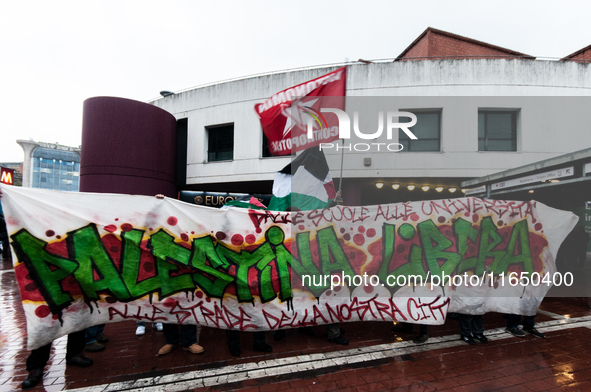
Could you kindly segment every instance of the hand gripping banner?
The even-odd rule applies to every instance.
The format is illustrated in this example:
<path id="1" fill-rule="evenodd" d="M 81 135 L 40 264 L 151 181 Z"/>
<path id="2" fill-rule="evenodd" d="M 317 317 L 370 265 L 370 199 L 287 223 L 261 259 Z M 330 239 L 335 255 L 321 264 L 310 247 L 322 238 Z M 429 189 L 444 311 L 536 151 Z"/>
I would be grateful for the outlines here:
<path id="1" fill-rule="evenodd" d="M 468 198 L 358 207 L 337 206 L 323 211 L 278 212 L 232 208 L 221 210 L 153 197 L 112 194 L 72 193 L 3 186 L 2 202 L 14 257 L 14 267 L 26 316 L 29 349 L 37 348 L 60 336 L 98 324 L 128 320 L 198 324 L 209 327 L 247 331 L 279 329 L 354 321 L 402 321 L 425 324 L 443 324 L 448 310 L 473 314 L 497 311 L 532 315 L 551 285 L 515 283 L 515 275 L 556 272 L 554 261 L 558 247 L 578 219 L 572 213 L 553 209 L 536 202 L 499 201 Z M 483 278 L 478 283 L 469 277 Z"/>

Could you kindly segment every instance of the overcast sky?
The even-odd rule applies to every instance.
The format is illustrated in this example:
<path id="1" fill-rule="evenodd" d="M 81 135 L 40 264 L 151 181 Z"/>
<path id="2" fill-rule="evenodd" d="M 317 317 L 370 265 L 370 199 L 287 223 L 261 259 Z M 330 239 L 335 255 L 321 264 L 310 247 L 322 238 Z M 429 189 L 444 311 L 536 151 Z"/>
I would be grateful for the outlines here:
<path id="1" fill-rule="evenodd" d="M 18 162 L 23 160 L 23 151 L 16 143 L 17 138 L 79 146 L 81 138 L 82 102 L 89 97 L 106 95 L 148 101 L 159 96 L 161 90 L 177 91 L 207 83 L 264 72 L 341 62 L 346 60 L 394 58 L 429 26 L 538 57 L 563 57 L 591 43 L 591 1 L 450 1 L 297 1 L 124 1 L 26 1 L 0 0 L 0 85 L 2 89 L 0 117 L 0 162 Z"/>

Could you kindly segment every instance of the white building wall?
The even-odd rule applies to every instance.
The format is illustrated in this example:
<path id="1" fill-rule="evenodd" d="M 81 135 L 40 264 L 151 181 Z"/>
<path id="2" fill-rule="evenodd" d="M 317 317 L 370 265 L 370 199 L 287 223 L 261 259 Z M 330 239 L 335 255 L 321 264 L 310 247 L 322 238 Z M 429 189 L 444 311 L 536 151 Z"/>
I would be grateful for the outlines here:
<path id="1" fill-rule="evenodd" d="M 591 97 L 591 74 L 589 64 L 549 61 L 474 59 L 460 60 L 411 61 L 352 65 L 348 67 L 347 97 L 389 96 L 401 98 L 395 102 L 395 109 L 442 108 L 441 152 L 369 153 L 345 154 L 344 178 L 367 177 L 478 177 L 591 146 L 590 117 L 591 98 L 577 99 L 567 97 Z M 154 104 L 172 113 L 177 119 L 188 118 L 188 133 L 187 184 L 198 184 L 261 180 L 273 180 L 273 173 L 289 163 L 289 158 L 262 158 L 262 135 L 259 120 L 254 111 L 254 104 L 263 101 L 277 92 L 330 72 L 337 67 L 332 67 L 273 74 L 216 84 L 183 92 L 157 100 Z M 478 108 L 519 108 L 517 152 L 478 152 Z M 204 127 L 234 122 L 234 161 L 207 163 L 207 139 Z M 327 151 L 327 159 L 335 177 L 339 175 L 340 153 Z M 363 166 L 364 157 L 372 157 L 372 167 Z M 564 97 L 557 100 L 539 99 L 535 97 Z M 352 138 L 351 143 L 368 142 Z"/>

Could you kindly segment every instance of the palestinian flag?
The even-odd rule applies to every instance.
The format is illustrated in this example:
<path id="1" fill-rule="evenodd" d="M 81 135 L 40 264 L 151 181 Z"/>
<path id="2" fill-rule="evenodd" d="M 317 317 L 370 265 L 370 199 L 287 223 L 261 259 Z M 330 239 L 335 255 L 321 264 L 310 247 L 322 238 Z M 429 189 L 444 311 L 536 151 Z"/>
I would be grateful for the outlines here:
<path id="1" fill-rule="evenodd" d="M 264 210 L 266 209 L 265 205 L 261 203 L 258 199 L 253 196 L 247 195 L 248 196 L 243 196 L 236 198 L 238 199 L 227 201 L 221 209 L 226 209 L 230 207 L 234 207 L 251 209 L 260 210 Z"/>
<path id="2" fill-rule="evenodd" d="M 280 171 L 275 173 L 275 177 L 273 185 L 273 195 L 267 210 L 284 211 L 291 207 L 297 208 L 301 210 L 307 210 L 322 209 L 328 207 L 334 199 L 336 195 L 335 189 L 326 159 L 323 152 L 316 148 L 311 148 L 306 150 Z"/>

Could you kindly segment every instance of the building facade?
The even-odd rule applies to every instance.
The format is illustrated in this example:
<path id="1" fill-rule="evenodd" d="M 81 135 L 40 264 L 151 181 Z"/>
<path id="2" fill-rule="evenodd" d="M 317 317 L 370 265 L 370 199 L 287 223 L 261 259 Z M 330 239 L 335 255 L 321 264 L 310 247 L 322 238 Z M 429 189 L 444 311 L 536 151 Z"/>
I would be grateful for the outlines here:
<path id="1" fill-rule="evenodd" d="M 342 169 L 344 202 L 350 206 L 414 200 L 457 197 L 462 182 L 575 151 L 591 146 L 589 99 L 591 95 L 591 72 L 583 50 L 559 61 L 537 60 L 532 56 L 429 28 L 394 61 L 374 63 L 365 61 L 347 65 L 347 112 L 372 101 L 374 106 L 385 105 L 381 110 L 410 111 L 418 116 L 417 141 L 396 133 L 389 142 L 405 145 L 404 151 L 396 152 L 371 149 L 364 151 L 325 149 L 332 176 L 338 180 Z M 185 183 L 180 186 L 186 190 L 270 194 L 273 175 L 290 161 L 290 157 L 269 157 L 265 149 L 264 136 L 253 107 L 277 92 L 336 70 L 336 66 L 276 73 L 214 84 L 181 92 L 157 100 L 151 103 L 173 114 L 186 144 Z M 350 144 L 368 141 L 352 136 Z M 364 125 L 369 129 L 378 125 L 375 120 Z"/>
<path id="2" fill-rule="evenodd" d="M 45 189 L 64 191 L 79 191 L 80 169 L 80 148 L 64 146 L 57 143 L 51 143 L 37 142 L 29 140 L 17 140 L 17 143 L 24 149 L 24 157 L 22 173 L 22 186 Z"/>

